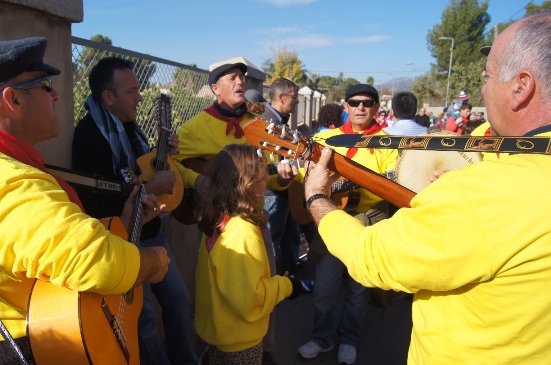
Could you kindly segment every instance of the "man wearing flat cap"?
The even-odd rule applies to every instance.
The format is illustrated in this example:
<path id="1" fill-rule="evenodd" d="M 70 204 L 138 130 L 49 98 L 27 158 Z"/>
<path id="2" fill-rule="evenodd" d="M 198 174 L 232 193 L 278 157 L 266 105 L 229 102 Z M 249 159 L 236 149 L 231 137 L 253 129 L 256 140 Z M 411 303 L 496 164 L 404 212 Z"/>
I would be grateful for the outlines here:
<path id="1" fill-rule="evenodd" d="M 0 319 L 10 335 L 3 334 L 0 343 L 0 365 L 20 363 L 20 357 L 9 339 L 13 337 L 27 362 L 32 363 L 31 346 L 36 357 L 34 338 L 28 338 L 26 317 L 31 289 L 46 285 L 72 289 L 65 292 L 77 295 L 80 290 L 105 294 L 122 294 L 145 282 L 158 282 L 164 277 L 169 261 L 164 248 L 140 248 L 108 232 L 101 222 L 84 214 L 75 191 L 64 181 L 49 174 L 44 164 L 43 158 L 33 145 L 58 136 L 60 132 L 53 108 L 60 95 L 53 87 L 51 75 L 59 75 L 59 70 L 42 62 L 48 41 L 44 38 L 35 37 L 20 40 L 0 41 L 0 252 Z M 37 339 L 37 346 L 44 341 L 60 341 L 54 352 L 43 348 L 40 353 L 52 362 L 72 349 L 63 333 L 55 333 L 56 324 L 50 323 L 44 317 L 43 329 L 51 325 L 52 332 L 47 339 Z M 51 311 L 53 319 L 66 315 L 66 312 L 55 313 L 55 309 L 66 310 L 68 302 L 54 296 L 43 309 Z M 162 211 L 152 212 L 157 199 L 149 194 L 143 201 L 146 205 L 146 217 L 149 221 Z M 136 189 L 128 200 L 121 217 L 124 224 L 128 225 L 136 196 Z M 123 352 L 110 354 L 113 358 L 124 358 Z M 98 354 L 94 353 L 90 357 L 95 359 Z M 31 320 L 29 330 L 34 327 Z M 140 356 L 134 352 L 130 356 Z"/>
<path id="2" fill-rule="evenodd" d="M 202 166 L 225 146 L 229 144 L 246 144 L 243 127 L 247 122 L 254 118 L 254 114 L 248 113 L 244 96 L 245 92 L 244 76 L 247 71 L 247 66 L 241 63 L 219 65 L 210 72 L 208 81 L 211 89 L 215 96 L 215 101 L 207 108 L 187 121 L 178 129 L 179 141 L 179 154 L 171 156 L 182 174 L 185 188 L 189 190 L 193 189 L 199 194 L 207 188 L 208 182 L 202 172 Z M 271 175 L 267 186 L 278 191 L 286 189 L 298 172 L 296 167 L 281 163 L 277 165 L 278 175 Z M 275 327 L 273 325 L 274 312 L 272 312 L 268 334 L 265 338 L 264 346 L 265 350 L 270 351 L 274 348 Z M 263 234 L 273 275 L 276 272 L 271 240 L 267 232 Z M 178 220 L 177 214 L 179 209 L 194 209 L 182 205 L 171 213 Z M 266 351 L 267 363 L 273 363 L 270 359 L 270 355 Z"/>
<path id="3" fill-rule="evenodd" d="M 302 357 L 309 359 L 317 357 L 321 352 L 331 351 L 334 346 L 334 329 L 338 328 L 339 340 L 338 364 L 353 364 L 356 360 L 356 347 L 360 340 L 368 299 L 368 290 L 349 276 L 343 263 L 337 258 L 327 251 L 323 242 L 319 236 L 312 242 L 313 249 L 322 255 L 316 266 L 316 282 L 314 288 L 314 325 L 311 340 L 297 350 Z M 349 114 L 349 122 L 338 128 L 316 133 L 316 142 L 323 144 L 325 139 L 335 135 L 346 134 L 384 134 L 374 118 L 379 107 L 379 96 L 375 87 L 365 84 L 357 84 L 349 87 L 345 93 L 344 109 Z M 336 148 L 337 152 L 381 175 L 394 171 L 397 157 L 397 150 L 381 150 L 350 148 Z M 360 189 L 360 197 L 358 205 L 354 207 L 346 207 L 346 211 L 369 226 L 388 216 L 388 204 L 379 197 L 364 189 Z M 339 291 L 343 273 L 347 279 L 346 297 L 339 326 L 337 328 L 335 298 Z M 340 243 L 346 245 L 346 240 Z"/>

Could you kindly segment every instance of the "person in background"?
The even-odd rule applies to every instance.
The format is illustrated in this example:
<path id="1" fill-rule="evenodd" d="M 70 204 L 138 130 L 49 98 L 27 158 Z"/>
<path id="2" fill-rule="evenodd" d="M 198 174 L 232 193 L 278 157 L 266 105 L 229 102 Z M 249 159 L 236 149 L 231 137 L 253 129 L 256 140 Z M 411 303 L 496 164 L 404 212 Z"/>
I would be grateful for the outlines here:
<path id="1" fill-rule="evenodd" d="M 350 274 L 365 286 L 414 292 L 413 325 L 408 364 L 515 364 L 538 365 L 551 359 L 551 338 L 548 330 L 551 325 L 551 293 L 548 289 L 551 272 L 551 220 L 542 219 L 551 201 L 547 183 L 551 180 L 551 159 L 547 155 L 520 153 L 510 154 L 499 161 L 483 161 L 445 174 L 413 198 L 409 208 L 400 209 L 393 217 L 369 227 L 337 209 L 326 195 L 330 182 L 327 164 L 333 152 L 326 147 L 317 164 L 312 164 L 305 186 L 305 197 L 310 201 L 310 211 L 329 250 L 344 262 Z M 512 24 L 496 37 L 492 46 L 480 49 L 488 57 L 482 74 L 485 80 L 482 90 L 492 136 L 505 137 L 551 136 L 551 71 L 549 53 L 551 46 L 551 11 L 547 10 L 526 17 Z M 518 214 L 518 206 L 536 207 Z M 463 222 L 463 228 L 458 230 L 458 222 Z"/>
<path id="2" fill-rule="evenodd" d="M 381 128 L 385 128 L 388 127 L 388 124 L 386 120 L 388 113 L 386 110 L 382 109 L 381 109 L 376 120 L 379 125 Z"/>
<path id="3" fill-rule="evenodd" d="M 87 291 L 105 294 L 122 294 L 145 282 L 154 283 L 161 281 L 170 262 L 163 247 L 138 247 L 109 232 L 101 222 L 85 214 L 76 192 L 63 180 L 49 174 L 42 156 L 34 147 L 37 143 L 57 137 L 61 133 L 54 112 L 55 104 L 60 98 L 52 83 L 52 75 L 59 75 L 61 71 L 43 62 L 48 41 L 42 36 L 15 40 L 0 41 L 0 170 L 1 174 L 0 203 L 0 248 L 2 252 L 0 263 L 0 318 L 29 363 L 33 363 L 27 330 L 26 316 L 30 296 L 35 280 L 49 281 L 52 285 L 79 291 Z M 0 341 L 0 365 L 17 364 L 21 361 L 9 341 L 2 337 Z M 120 213 L 124 225 L 128 229 L 138 189 L 134 188 Z M 142 200 L 146 205 L 144 222 L 155 219 L 163 209 L 152 210 L 158 201 L 152 193 Z M 66 349 L 59 348 L 59 357 L 63 356 Z"/>
<path id="4" fill-rule="evenodd" d="M 134 65 L 131 61 L 114 57 L 107 57 L 99 61 L 92 69 L 89 76 L 91 93 L 84 103 L 88 112 L 75 128 L 72 149 L 73 169 L 117 180 L 123 185 L 127 184 L 120 170 L 128 165 L 139 177 L 141 170 L 136 159 L 150 150 L 147 139 L 143 134 L 136 122 L 137 106 L 143 99 L 139 93 L 140 83 L 133 70 Z M 146 247 L 163 247 L 167 252 L 171 260 L 167 274 L 161 282 L 150 285 L 144 285 L 144 303 L 138 324 L 141 364 L 194 364 L 198 360 L 192 345 L 192 308 L 189 293 L 172 254 L 166 236 L 161 230 L 161 222 L 158 218 L 143 226 L 139 245 Z M 87 213 L 95 217 L 100 217 L 120 214 L 124 203 L 124 197 L 117 198 L 110 194 L 90 190 L 80 189 L 79 194 Z M 158 194 L 172 192 L 175 181 L 175 171 L 166 170 L 156 172 L 151 180 L 144 184 L 147 192 Z M 162 315 L 166 344 L 166 350 L 156 331 L 155 305 L 153 295 L 157 298 L 162 310 Z M 170 153 L 175 153 L 178 140 L 176 134 L 169 137 Z"/>
<path id="5" fill-rule="evenodd" d="M 419 110 L 418 114 L 414 116 L 414 118 L 415 122 L 421 126 L 426 128 L 430 127 L 431 123 L 430 122 L 430 118 L 427 114 L 426 116 L 426 111 L 425 107 L 421 107 Z"/>
<path id="6" fill-rule="evenodd" d="M 265 161 L 257 155 L 255 147 L 243 144 L 231 144 L 224 147 L 211 161 L 205 175 L 209 182 L 209 191 L 200 197 L 197 213 L 199 229 L 203 232 L 199 250 L 196 279 L 196 311 L 195 326 L 197 333 L 209 346 L 205 356 L 209 365 L 261 365 L 263 360 L 262 338 L 267 334 L 270 314 L 278 303 L 288 297 L 294 300 L 302 291 L 302 285 L 297 279 L 276 275 L 272 276 L 266 250 L 261 231 L 266 226 L 267 220 L 262 204 L 262 199 L 268 180 Z"/>
<path id="7" fill-rule="evenodd" d="M 417 99 L 414 94 L 407 92 L 400 92 L 395 94 L 392 100 L 392 107 L 394 118 L 394 123 L 391 127 L 383 128 L 383 131 L 388 134 L 410 136 L 426 133 L 428 128 L 419 124 L 414 119 L 417 106 Z"/>
<path id="8" fill-rule="evenodd" d="M 246 101 L 247 109 L 250 113 L 261 116 L 265 111 L 265 106 L 266 100 L 259 91 L 254 89 L 250 89 L 245 92 L 244 96 Z"/>
<path id="9" fill-rule="evenodd" d="M 299 226 L 290 214 L 289 207 L 288 193 L 287 190 L 282 191 L 267 189 L 264 198 L 264 206 L 269 215 L 267 227 L 270 233 L 274 247 L 273 248 L 280 265 L 280 272 L 283 273 L 287 272 L 290 276 L 298 277 L 298 268 L 296 265 L 300 243 L 300 230 Z M 266 104 L 266 110 L 262 116 L 264 120 L 273 123 L 278 126 L 287 126 L 291 113 L 295 110 L 298 103 L 298 86 L 291 80 L 284 78 L 278 78 L 272 82 L 269 93 L 270 99 L 270 103 Z"/>
<path id="10" fill-rule="evenodd" d="M 469 117 L 471 113 L 472 107 L 468 102 L 464 102 L 460 108 L 460 116 L 457 118 L 449 117 L 446 124 L 446 130 L 452 132 L 459 134 L 464 134 L 464 130 L 466 125 L 469 121 Z"/>
<path id="11" fill-rule="evenodd" d="M 314 134 L 320 132 L 325 131 L 331 129 L 339 128 L 343 124 L 342 119 L 342 107 L 337 104 L 326 104 L 320 108 L 318 114 L 318 118 L 316 122 L 317 128 Z"/>

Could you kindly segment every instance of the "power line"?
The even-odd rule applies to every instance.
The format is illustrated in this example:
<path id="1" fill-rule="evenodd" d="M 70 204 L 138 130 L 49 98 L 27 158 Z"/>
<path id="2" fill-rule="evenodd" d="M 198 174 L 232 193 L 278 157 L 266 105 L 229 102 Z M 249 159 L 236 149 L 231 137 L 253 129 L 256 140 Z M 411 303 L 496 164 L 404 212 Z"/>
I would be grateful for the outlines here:
<path id="1" fill-rule="evenodd" d="M 533 3 L 533 1 L 530 1 L 519 10 L 507 19 L 501 23 L 505 23 L 509 21 L 510 20 L 520 12 L 523 10 L 525 10 L 526 6 L 530 4 L 531 3 Z"/>

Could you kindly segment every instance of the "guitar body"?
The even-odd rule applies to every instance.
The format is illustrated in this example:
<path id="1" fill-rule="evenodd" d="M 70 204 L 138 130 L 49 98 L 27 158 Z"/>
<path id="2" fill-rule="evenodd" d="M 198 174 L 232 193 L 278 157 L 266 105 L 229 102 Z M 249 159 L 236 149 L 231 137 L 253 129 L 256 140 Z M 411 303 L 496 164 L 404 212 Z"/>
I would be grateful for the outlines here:
<path id="1" fill-rule="evenodd" d="M 173 211 L 181 202 L 184 195 L 184 187 L 182 177 L 178 169 L 172 160 L 168 157 L 167 161 L 170 171 L 174 172 L 176 176 L 176 180 L 173 189 L 171 193 L 159 194 L 156 195 L 160 204 L 166 204 L 165 211 Z M 157 152 L 153 151 L 141 156 L 136 160 L 143 173 L 139 176 L 140 180 L 145 183 L 153 179 L 156 172 L 155 168 Z"/>
<path id="2" fill-rule="evenodd" d="M 137 325 L 143 302 L 143 288 L 139 286 L 123 294 L 104 295 L 88 292 L 80 292 L 57 286 L 45 281 L 36 280 L 32 290 L 28 308 L 27 319 L 28 334 L 34 359 L 37 365 L 76 365 L 81 364 L 104 365 L 140 365 Z M 118 218 L 112 218 L 108 228 L 114 233 L 124 238 L 126 231 Z M 118 234 L 122 228 L 124 235 Z"/>
<path id="3" fill-rule="evenodd" d="M 295 181 L 294 180 L 288 188 L 289 204 L 290 213 L 296 222 L 302 225 L 312 222 L 312 216 L 306 208 L 306 202 L 303 185 Z M 330 198 L 337 208 L 342 210 L 346 207 L 349 201 L 349 191 L 343 191 L 345 192 L 332 193 Z"/>
<path id="4" fill-rule="evenodd" d="M 181 224 L 190 225 L 197 223 L 195 215 L 195 210 L 197 206 L 197 198 L 195 193 L 195 189 L 185 189 L 181 203 L 176 208 L 171 211 L 172 217 Z M 202 158 L 199 157 L 195 158 L 186 159 L 181 162 L 183 166 L 196 172 L 201 174 L 205 173 L 208 161 Z"/>

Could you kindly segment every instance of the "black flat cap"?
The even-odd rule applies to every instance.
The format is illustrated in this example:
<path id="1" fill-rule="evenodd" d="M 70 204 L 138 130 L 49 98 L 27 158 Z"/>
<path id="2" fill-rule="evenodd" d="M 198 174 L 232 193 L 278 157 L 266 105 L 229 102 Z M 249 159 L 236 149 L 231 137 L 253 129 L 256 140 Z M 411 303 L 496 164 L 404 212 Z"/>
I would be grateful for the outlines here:
<path id="1" fill-rule="evenodd" d="M 266 102 L 266 100 L 260 92 L 255 89 L 247 89 L 244 95 L 246 101 L 259 102 Z"/>
<path id="2" fill-rule="evenodd" d="M 358 84 L 351 86 L 346 90 L 345 95 L 345 101 L 349 99 L 351 97 L 358 94 L 366 94 L 370 96 L 378 103 L 379 101 L 379 97 L 378 92 L 373 86 L 365 84 Z"/>
<path id="3" fill-rule="evenodd" d="M 210 72 L 208 82 L 209 82 L 209 86 L 215 84 L 221 76 L 228 71 L 233 68 L 237 68 L 240 69 L 243 74 L 244 75 L 247 71 L 247 67 L 244 63 L 238 62 L 240 63 L 225 64 L 217 67 Z"/>
<path id="4" fill-rule="evenodd" d="M 483 46 L 485 47 L 481 47 L 479 50 L 484 56 L 488 56 L 490 52 L 492 47 L 490 46 Z"/>
<path id="5" fill-rule="evenodd" d="M 44 71 L 51 75 L 56 75 L 60 74 L 60 70 L 44 63 L 43 60 L 47 44 L 47 39 L 40 37 L 33 37 L 24 39 L 5 41 L 0 41 L 0 84 L 24 72 L 37 71 Z"/>

